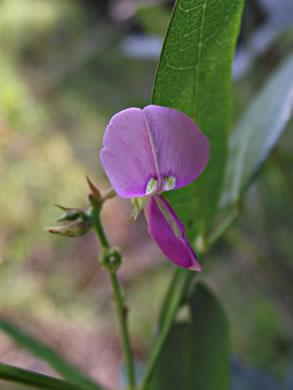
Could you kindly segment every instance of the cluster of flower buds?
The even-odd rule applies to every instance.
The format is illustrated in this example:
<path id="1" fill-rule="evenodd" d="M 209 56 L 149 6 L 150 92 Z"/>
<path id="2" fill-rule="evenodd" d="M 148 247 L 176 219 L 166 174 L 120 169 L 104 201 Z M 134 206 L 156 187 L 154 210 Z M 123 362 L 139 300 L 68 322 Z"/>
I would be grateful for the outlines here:
<path id="1" fill-rule="evenodd" d="M 90 205 L 89 209 L 85 210 L 80 208 L 69 208 L 61 206 L 56 204 L 55 206 L 59 208 L 64 211 L 63 215 L 57 219 L 57 222 L 68 222 L 61 226 L 46 228 L 50 233 L 57 234 L 68 237 L 80 237 L 88 233 L 92 227 L 94 222 L 91 215 L 92 207 L 101 208 L 106 199 L 114 197 L 117 194 L 112 190 L 106 193 L 104 197 L 102 197 L 100 192 L 89 179 L 87 176 L 87 181 L 90 189 L 90 193 L 88 194 L 88 198 Z"/>
<path id="2" fill-rule="evenodd" d="M 46 229 L 51 233 L 57 234 L 69 237 L 79 237 L 84 235 L 91 229 L 92 225 L 90 218 L 87 211 L 81 209 L 75 208 L 67 208 L 59 205 L 55 205 L 64 211 L 63 215 L 57 219 L 57 222 L 68 222 L 67 224 L 60 226 L 49 228 Z"/>

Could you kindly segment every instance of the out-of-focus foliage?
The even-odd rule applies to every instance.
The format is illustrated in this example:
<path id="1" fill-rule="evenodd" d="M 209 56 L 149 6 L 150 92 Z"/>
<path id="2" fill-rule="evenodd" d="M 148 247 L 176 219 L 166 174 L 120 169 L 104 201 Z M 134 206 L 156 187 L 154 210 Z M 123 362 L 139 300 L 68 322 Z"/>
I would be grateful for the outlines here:
<path id="1" fill-rule="evenodd" d="M 147 25 L 134 16 L 136 11 L 126 0 L 106 2 L 41 0 L 3 0 L 1 4 L 2 47 L 0 133 L 0 210 L 0 313 L 51 345 L 110 388 L 117 388 L 118 372 L 121 356 L 116 327 L 110 304 L 111 296 L 104 275 L 95 261 L 100 249 L 92 235 L 72 241 L 48 235 L 41 227 L 51 225 L 57 214 L 51 203 L 80 207 L 84 207 L 87 188 L 83 175 L 88 174 L 102 191 L 109 187 L 98 160 L 104 129 L 112 113 L 129 106 L 142 106 L 149 104 L 156 63 L 146 52 L 147 43 L 153 44 L 153 33 L 162 31 L 160 26 L 147 31 Z M 291 362 L 293 307 L 292 219 L 293 215 L 292 192 L 292 122 L 289 122 L 279 144 L 273 151 L 259 179 L 248 193 L 244 201 L 244 214 L 240 221 L 215 248 L 205 265 L 202 276 L 224 303 L 229 318 L 232 335 L 232 348 L 239 358 L 245 373 L 251 366 L 274 377 L 274 381 L 285 383 Z M 172 267 L 161 256 L 147 236 L 143 219 L 127 226 L 130 211 L 126 202 L 116 199 L 106 205 L 103 216 L 111 242 L 123 248 L 125 262 L 119 274 L 126 288 L 130 309 L 130 325 L 136 359 L 143 360 L 149 349 L 154 319 Z M 267 0 L 247 2 L 241 33 L 235 60 L 236 78 L 233 91 L 233 120 L 234 124 L 272 73 L 290 53 L 293 47 L 292 20 L 285 6 L 279 6 L 279 18 L 286 17 L 281 29 L 275 29 L 271 23 L 275 11 L 268 16 Z M 0 361 L 55 375 L 49 367 L 22 350 L 0 333 Z M 268 44 L 259 44 L 264 50 L 249 50 L 258 32 L 264 25 L 272 38 Z M 141 56 L 130 56 L 124 49 L 132 37 Z M 19 385 L 1 384 L 3 389 L 20 389 Z M 162 42 L 159 35 L 156 42 Z"/>
<path id="2" fill-rule="evenodd" d="M 185 320 L 174 324 L 169 334 L 160 356 L 156 373 L 154 378 L 152 390 L 166 389 L 175 390 L 181 388 L 185 390 L 191 390 L 196 388 L 200 390 L 212 390 L 218 387 L 223 390 L 230 390 L 230 347 L 229 338 L 228 321 L 221 305 L 211 291 L 202 283 L 198 283 L 189 302 L 185 308 L 187 312 Z"/>
<path id="3" fill-rule="evenodd" d="M 32 337 L 31 336 L 7 321 L 0 318 L 0 326 L 1 330 L 11 337 L 19 345 L 23 347 L 34 355 L 47 362 L 51 366 L 63 377 L 68 379 L 71 383 L 82 386 L 84 385 L 86 389 L 93 390 L 101 390 L 101 388 L 83 374 L 82 374 L 78 368 L 70 363 L 64 359 L 53 350 L 44 344 L 43 344 Z M 4 367 L 4 372 L 9 372 L 9 368 L 7 371 L 7 367 Z"/>
<path id="4" fill-rule="evenodd" d="M 164 37 L 165 33 L 166 34 L 169 21 L 171 14 L 167 8 L 159 4 L 144 6 L 139 6 L 136 11 L 136 15 L 139 21 L 146 30 L 150 33 Z"/>
<path id="5" fill-rule="evenodd" d="M 280 66 L 256 98 L 251 103 L 231 135 L 230 144 L 230 149 L 226 179 L 223 190 L 223 203 L 225 205 L 239 201 L 242 194 L 247 189 L 267 158 L 272 149 L 275 145 L 286 126 L 290 118 L 293 107 L 293 82 L 292 78 L 293 64 L 293 54 Z"/>

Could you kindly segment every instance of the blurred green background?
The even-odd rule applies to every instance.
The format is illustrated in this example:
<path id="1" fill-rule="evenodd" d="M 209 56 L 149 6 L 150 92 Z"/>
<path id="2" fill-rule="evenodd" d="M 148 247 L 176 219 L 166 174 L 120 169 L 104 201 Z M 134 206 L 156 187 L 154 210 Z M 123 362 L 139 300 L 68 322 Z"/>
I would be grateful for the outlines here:
<path id="1" fill-rule="evenodd" d="M 102 170 L 98 155 L 105 127 L 113 113 L 130 106 L 144 106 L 150 103 L 151 90 L 162 39 L 173 2 L 158 2 L 150 8 L 141 7 L 151 3 L 125 0 L 99 1 L 85 0 L 1 0 L 1 33 L 2 55 L 0 130 L 0 176 L 1 180 L 0 203 L 0 314 L 33 334 L 61 352 L 102 383 L 114 389 L 119 378 L 119 369 L 122 357 L 115 315 L 112 311 L 111 294 L 107 279 L 96 260 L 99 253 L 99 246 L 93 233 L 78 239 L 68 239 L 50 235 L 42 228 L 53 224 L 60 212 L 51 205 L 55 203 L 70 207 L 86 207 L 86 173 L 103 192 L 110 185 Z M 293 292 L 292 227 L 293 207 L 292 120 L 279 144 L 274 150 L 261 175 L 246 197 L 243 215 L 237 225 L 231 229 L 212 251 L 200 277 L 219 295 L 230 320 L 233 353 L 241 366 L 267 373 L 282 381 L 292 365 Z M 126 290 L 130 311 L 130 328 L 136 359 L 144 360 L 155 330 L 153 326 L 165 290 L 174 267 L 161 254 L 148 236 L 143 215 L 134 223 L 127 222 L 131 209 L 128 201 L 117 198 L 107 203 L 103 212 L 103 218 L 111 243 L 122 248 L 125 259 L 119 275 Z M 293 48 L 293 8 L 290 0 L 277 7 L 274 0 L 247 1 L 233 71 L 234 123 L 269 75 Z M 17 346 L 0 332 L 0 361 L 33 370 L 55 375 L 51 369 Z M 2 389 L 18 389 L 21 385 L 3 384 Z"/>

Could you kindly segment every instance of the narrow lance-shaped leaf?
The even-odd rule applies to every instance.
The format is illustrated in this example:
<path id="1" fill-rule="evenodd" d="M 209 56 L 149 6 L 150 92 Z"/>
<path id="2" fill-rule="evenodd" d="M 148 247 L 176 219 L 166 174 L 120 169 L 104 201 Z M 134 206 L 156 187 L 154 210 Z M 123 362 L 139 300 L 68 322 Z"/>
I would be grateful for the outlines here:
<path id="1" fill-rule="evenodd" d="M 85 390 L 89 387 L 84 387 L 62 380 L 41 374 L 27 370 L 12 366 L 0 363 L 0 379 L 29 386 L 35 388 L 39 388 L 43 390 Z"/>
<path id="2" fill-rule="evenodd" d="M 230 345 L 229 326 L 227 317 L 223 307 L 212 291 L 203 283 L 198 283 L 190 299 L 191 310 L 192 314 L 193 332 L 196 337 L 193 354 L 194 354 L 194 363 L 197 368 L 196 370 L 199 374 L 196 379 L 196 390 L 212 390 L 217 389 L 226 390 L 230 390 Z"/>
<path id="3" fill-rule="evenodd" d="M 142 390 L 149 389 L 149 385 L 157 366 L 159 359 L 160 361 L 161 350 L 165 343 L 179 308 L 182 302 L 185 297 L 193 279 L 194 279 L 194 272 L 189 270 L 185 270 L 178 268 L 176 272 L 176 276 L 173 280 L 172 287 L 168 291 L 168 295 L 164 302 L 165 306 L 163 311 L 161 313 L 159 321 L 160 332 L 152 348 L 145 370 L 143 381 Z"/>
<path id="4" fill-rule="evenodd" d="M 224 189 L 220 205 L 224 206 L 235 203 L 238 201 L 242 193 L 246 190 L 253 179 L 259 171 L 269 154 L 281 135 L 291 115 L 293 104 L 293 55 L 291 55 L 273 74 L 255 99 L 252 101 L 247 110 L 243 115 L 231 136 L 228 162 Z"/>
<path id="5" fill-rule="evenodd" d="M 204 284 L 198 283 L 189 303 L 191 318 L 189 322 L 175 324 L 172 328 L 161 352 L 155 374 L 150 389 L 153 390 L 165 389 L 174 390 L 182 389 L 187 390 L 213 390 L 217 389 L 226 390 L 230 390 L 230 353 L 229 332 L 227 319 L 224 311 L 221 305 L 210 290 Z"/>
<path id="6" fill-rule="evenodd" d="M 18 344 L 28 350 L 34 355 L 45 361 L 58 372 L 58 373 L 71 382 L 76 384 L 83 385 L 85 389 L 92 390 L 101 390 L 102 388 L 92 380 L 82 373 L 81 373 L 79 369 L 71 363 L 67 361 L 55 351 L 46 345 L 39 341 L 34 338 L 6 320 L 0 318 L 0 329 L 6 333 L 10 337 Z"/>
<path id="7" fill-rule="evenodd" d="M 203 132 L 207 134 L 211 144 L 211 157 L 207 168 L 203 175 L 188 187 L 174 191 L 167 196 L 175 208 L 176 213 L 189 230 L 188 235 L 190 239 L 198 232 L 205 233 L 215 215 L 224 174 L 227 152 L 227 136 L 230 123 L 231 99 L 231 66 L 236 39 L 238 34 L 243 4 L 243 0 L 224 0 L 220 1 L 208 0 L 177 0 L 162 51 L 154 86 L 152 103 L 175 108 L 187 114 L 193 118 Z"/>

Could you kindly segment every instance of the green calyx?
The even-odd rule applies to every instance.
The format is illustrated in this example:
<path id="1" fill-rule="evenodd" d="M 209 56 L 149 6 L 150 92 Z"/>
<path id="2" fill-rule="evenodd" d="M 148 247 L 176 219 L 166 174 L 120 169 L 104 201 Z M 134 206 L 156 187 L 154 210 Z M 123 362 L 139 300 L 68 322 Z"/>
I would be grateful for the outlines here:
<path id="1" fill-rule="evenodd" d="M 135 198 L 131 198 L 132 208 L 132 214 L 129 220 L 131 220 L 130 221 L 134 219 L 134 221 L 142 210 L 143 208 L 143 198 L 141 197 L 137 197 Z"/>

